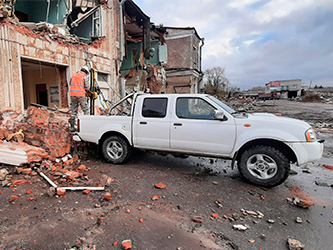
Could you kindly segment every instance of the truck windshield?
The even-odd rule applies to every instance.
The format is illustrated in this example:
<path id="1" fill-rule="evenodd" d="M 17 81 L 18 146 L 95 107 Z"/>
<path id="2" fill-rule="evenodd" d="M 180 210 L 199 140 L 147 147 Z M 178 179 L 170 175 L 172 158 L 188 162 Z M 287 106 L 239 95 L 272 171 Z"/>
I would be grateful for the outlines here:
<path id="1" fill-rule="evenodd" d="M 208 98 L 221 107 L 229 113 L 231 114 L 237 112 L 234 110 L 224 103 L 216 98 L 212 96 L 207 96 Z"/>

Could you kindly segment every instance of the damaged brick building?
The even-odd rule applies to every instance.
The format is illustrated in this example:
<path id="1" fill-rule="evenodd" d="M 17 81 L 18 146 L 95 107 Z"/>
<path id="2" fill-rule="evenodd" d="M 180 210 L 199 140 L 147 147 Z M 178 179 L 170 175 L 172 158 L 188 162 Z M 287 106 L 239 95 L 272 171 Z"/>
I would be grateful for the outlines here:
<path id="1" fill-rule="evenodd" d="M 35 103 L 50 107 L 67 108 L 69 104 L 68 91 L 68 81 L 71 75 L 85 65 L 89 66 L 94 70 L 92 75 L 97 81 L 104 98 L 96 101 L 97 106 L 103 106 L 105 100 L 112 102 L 126 94 L 124 86 L 138 82 L 137 76 L 143 75 L 144 79 L 140 79 L 140 89 L 148 88 L 147 79 L 162 89 L 165 79 L 160 61 L 165 61 L 165 55 L 158 59 L 159 47 L 163 48 L 163 28 L 159 28 L 150 23 L 150 18 L 142 12 L 138 6 L 131 0 L 121 0 L 99 1 L 95 0 L 63 1 L 48 1 L 44 0 L 30 1 L 22 1 L 6 0 L 0 2 L 0 90 L 0 104 L 1 110 L 11 110 L 23 113 L 31 103 Z"/>
<path id="2" fill-rule="evenodd" d="M 166 51 L 163 38 L 165 30 L 152 24 L 150 20 L 132 0 L 126 0 L 94 1 L 90 0 L 80 1 L 48 1 L 44 0 L 26 1 L 5 0 L 0 2 L 0 162 L 16 165 L 28 162 L 52 159 L 65 156 L 71 149 L 71 139 L 68 127 L 68 116 L 69 98 L 68 83 L 71 75 L 87 64 L 91 69 L 92 83 L 97 83 L 100 93 L 94 102 L 97 107 L 106 108 L 105 103 L 113 103 L 137 87 L 142 90 L 151 89 L 153 93 L 158 93 L 163 90 L 165 82 L 165 75 L 163 69 L 163 64 L 166 60 Z M 19 160 L 13 161 L 14 157 Z"/>
<path id="3" fill-rule="evenodd" d="M 203 77 L 201 65 L 202 55 L 202 48 L 204 44 L 204 39 L 199 36 L 195 28 L 191 27 L 182 28 L 178 27 L 165 27 L 167 32 L 165 38 L 168 49 L 167 53 L 168 57 L 168 62 L 166 68 L 165 67 L 167 80 L 166 93 L 199 93 Z"/>

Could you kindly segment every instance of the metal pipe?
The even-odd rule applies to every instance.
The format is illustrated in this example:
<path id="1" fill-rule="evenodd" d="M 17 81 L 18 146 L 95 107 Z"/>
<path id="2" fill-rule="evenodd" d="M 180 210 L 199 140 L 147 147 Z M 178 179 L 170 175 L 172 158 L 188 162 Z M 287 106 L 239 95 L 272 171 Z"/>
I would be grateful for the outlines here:
<path id="1" fill-rule="evenodd" d="M 124 26 L 123 28 L 123 21 L 124 23 L 123 16 L 123 6 L 127 0 L 122 0 L 119 5 L 119 16 L 120 32 L 119 30 L 120 38 L 119 42 L 120 50 L 120 61 L 124 60 L 123 59 L 123 34 L 124 36 L 123 30 Z"/>
<path id="2" fill-rule="evenodd" d="M 57 188 L 57 185 L 48 178 L 44 173 L 40 172 L 39 173 L 40 175 L 45 178 L 48 183 L 55 188 Z"/>
<path id="3" fill-rule="evenodd" d="M 46 19 L 46 23 L 48 23 L 48 19 L 50 6 L 50 0 L 47 0 L 47 4 L 48 2 L 47 6 L 47 10 Z"/>
<path id="4" fill-rule="evenodd" d="M 86 186 L 88 187 L 58 187 L 66 190 L 104 190 L 104 187 L 90 187 Z"/>
<path id="5" fill-rule="evenodd" d="M 203 79 L 204 73 L 202 71 L 202 48 L 204 45 L 205 38 L 202 38 L 200 39 L 202 43 L 200 46 L 199 58 L 200 62 L 199 61 L 200 71 L 199 69 L 200 75 L 200 80 L 199 78 L 197 89 L 198 87 L 197 92 L 198 94 L 200 91 L 200 86 Z"/>
<path id="6" fill-rule="evenodd" d="M 123 28 L 124 30 L 123 21 L 124 23 L 123 16 L 123 6 L 127 0 L 122 0 L 119 5 L 119 28 L 120 26 L 119 35 L 119 44 L 120 48 L 119 53 L 119 61 L 122 62 L 123 60 L 123 56 L 124 52 L 123 51 L 123 45 L 124 41 L 123 37 L 124 35 Z M 120 95 L 121 97 L 124 96 L 122 83 L 122 79 L 119 75 L 118 77 L 118 83 Z"/>

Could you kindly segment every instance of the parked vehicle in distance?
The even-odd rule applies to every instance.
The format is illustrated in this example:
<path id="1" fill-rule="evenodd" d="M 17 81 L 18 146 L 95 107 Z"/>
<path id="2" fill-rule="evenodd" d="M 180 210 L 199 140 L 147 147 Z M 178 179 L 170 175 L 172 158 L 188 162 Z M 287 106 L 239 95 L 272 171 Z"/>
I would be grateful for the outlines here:
<path id="1" fill-rule="evenodd" d="M 258 94 L 258 99 L 265 100 L 263 101 L 268 100 L 281 99 L 282 95 L 274 92 L 270 93 L 264 93 Z"/>
<path id="2" fill-rule="evenodd" d="M 316 133 L 309 124 L 300 120 L 278 116 L 266 113 L 256 113 L 250 114 L 237 112 L 219 100 L 209 95 L 203 94 L 153 94 L 135 93 L 121 101 L 132 104 L 128 110 L 117 115 L 99 116 L 79 116 L 78 129 L 75 139 L 95 143 L 99 145 L 106 160 L 114 164 L 122 164 L 128 160 L 133 148 L 148 150 L 168 152 L 172 154 L 195 155 L 228 159 L 232 159 L 232 166 L 237 165 L 242 178 L 253 184 L 268 187 L 279 185 L 289 176 L 290 164 L 302 164 L 319 159 L 323 152 L 323 141 L 317 140 Z"/>

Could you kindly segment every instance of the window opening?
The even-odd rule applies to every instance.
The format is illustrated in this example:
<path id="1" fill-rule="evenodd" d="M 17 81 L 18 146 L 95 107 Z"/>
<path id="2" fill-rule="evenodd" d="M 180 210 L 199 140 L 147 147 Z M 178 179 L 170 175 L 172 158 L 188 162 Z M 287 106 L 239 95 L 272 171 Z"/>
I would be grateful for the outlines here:
<path id="1" fill-rule="evenodd" d="M 166 114 L 168 99 L 166 98 L 146 98 L 144 101 L 142 111 L 142 115 L 143 117 L 152 118 L 163 118 L 167 115 Z"/>
<path id="2" fill-rule="evenodd" d="M 179 118 L 192 119 L 214 119 L 214 112 L 215 108 L 204 100 L 200 98 L 178 98 L 176 104 L 176 114 Z"/>

